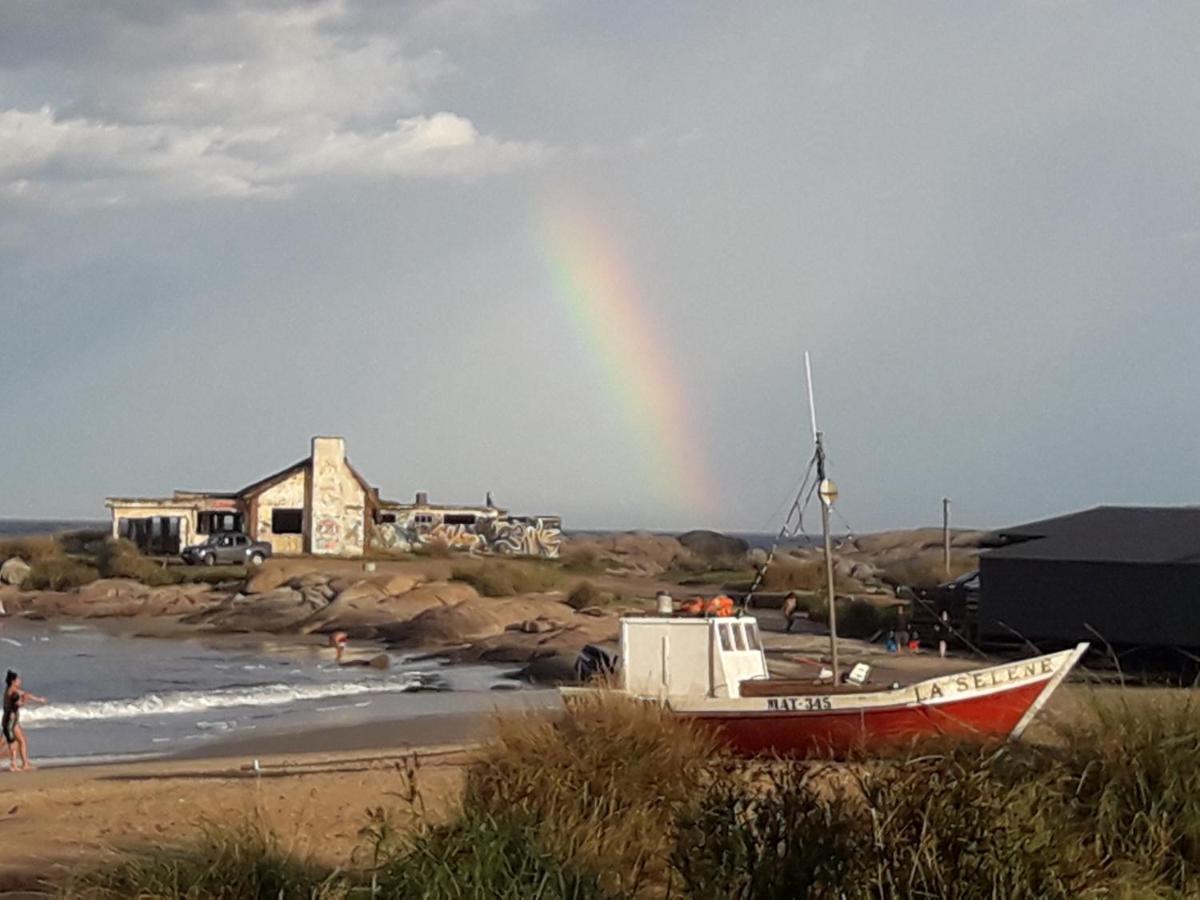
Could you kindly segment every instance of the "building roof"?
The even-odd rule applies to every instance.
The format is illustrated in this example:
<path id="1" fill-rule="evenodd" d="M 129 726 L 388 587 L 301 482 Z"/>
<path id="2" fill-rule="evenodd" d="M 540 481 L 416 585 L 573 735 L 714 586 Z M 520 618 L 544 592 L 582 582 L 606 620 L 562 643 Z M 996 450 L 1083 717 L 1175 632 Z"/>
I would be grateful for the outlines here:
<path id="1" fill-rule="evenodd" d="M 1200 506 L 1164 507 L 1099 506 L 1091 509 L 997 530 L 989 538 L 984 553 L 987 558 L 1149 564 L 1179 564 L 1200 565 Z"/>
<path id="2" fill-rule="evenodd" d="M 247 486 L 234 495 L 240 498 L 245 498 L 263 491 L 287 479 L 299 471 L 307 469 L 311 466 L 312 459 L 311 455 Z M 343 461 L 364 492 L 368 503 L 378 503 L 378 490 L 368 483 L 358 470 L 351 464 L 348 458 L 343 457 Z"/>

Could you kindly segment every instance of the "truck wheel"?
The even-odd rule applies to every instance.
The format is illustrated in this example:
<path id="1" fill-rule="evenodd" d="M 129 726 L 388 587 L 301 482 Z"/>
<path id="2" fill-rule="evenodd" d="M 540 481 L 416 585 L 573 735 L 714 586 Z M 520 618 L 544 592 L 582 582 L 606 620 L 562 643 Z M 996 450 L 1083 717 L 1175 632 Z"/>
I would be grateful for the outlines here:
<path id="1" fill-rule="evenodd" d="M 261 566 L 264 560 L 263 554 L 256 552 L 249 557 L 249 563 L 253 566 Z"/>
<path id="2" fill-rule="evenodd" d="M 215 554 L 207 554 L 204 558 L 204 564 L 209 567 L 215 566 L 216 561 Z"/>

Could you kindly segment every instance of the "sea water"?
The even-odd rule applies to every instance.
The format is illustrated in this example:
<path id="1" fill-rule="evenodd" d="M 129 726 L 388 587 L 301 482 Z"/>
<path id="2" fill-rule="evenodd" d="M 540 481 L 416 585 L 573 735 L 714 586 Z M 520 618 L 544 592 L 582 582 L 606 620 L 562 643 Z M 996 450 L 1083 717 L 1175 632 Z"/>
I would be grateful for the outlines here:
<path id="1" fill-rule="evenodd" d="M 186 752 L 224 738 L 401 719 L 428 714 L 489 712 L 502 700 L 507 704 L 548 705 L 554 692 L 534 689 L 508 678 L 509 670 L 485 665 L 448 666 L 441 661 L 393 655 L 389 670 L 339 667 L 328 653 L 298 646 L 274 650 L 189 639 L 144 638 L 110 633 L 83 625 L 8 619 L 0 621 L 0 670 L 15 669 L 22 675 L 24 689 L 47 698 L 47 705 L 32 704 L 20 713 L 35 763 L 50 764 Z M 520 698 L 497 694 L 496 688 L 518 689 Z"/>

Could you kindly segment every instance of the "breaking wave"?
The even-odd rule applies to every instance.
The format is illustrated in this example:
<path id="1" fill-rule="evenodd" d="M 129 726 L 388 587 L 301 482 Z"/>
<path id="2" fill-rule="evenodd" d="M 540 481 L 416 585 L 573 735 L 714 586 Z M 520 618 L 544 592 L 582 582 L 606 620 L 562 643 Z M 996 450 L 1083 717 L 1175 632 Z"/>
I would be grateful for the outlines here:
<path id="1" fill-rule="evenodd" d="M 237 707 L 276 707 L 298 702 L 370 694 L 445 689 L 445 681 L 432 673 L 412 672 L 400 677 L 383 680 L 300 685 L 273 684 L 195 691 L 151 693 L 136 698 L 72 703 L 51 704 L 22 710 L 22 722 L 41 725 L 88 720 L 136 719 L 145 716 L 176 714 Z"/>

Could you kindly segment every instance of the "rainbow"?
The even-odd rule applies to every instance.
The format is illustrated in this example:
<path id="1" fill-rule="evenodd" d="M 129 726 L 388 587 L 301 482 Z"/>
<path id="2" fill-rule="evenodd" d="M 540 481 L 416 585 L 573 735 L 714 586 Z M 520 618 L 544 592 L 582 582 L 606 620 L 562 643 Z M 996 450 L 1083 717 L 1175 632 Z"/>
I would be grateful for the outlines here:
<path id="1" fill-rule="evenodd" d="M 695 430 L 679 371 L 637 289 L 631 268 L 613 236 L 594 220 L 559 206 L 548 210 L 542 221 L 540 246 L 551 273 L 555 296 L 568 314 L 579 336 L 588 346 L 607 393 L 624 418 L 645 467 L 644 481 L 656 499 L 689 514 L 710 514 L 715 510 L 716 492 L 705 462 L 703 437 Z"/>

